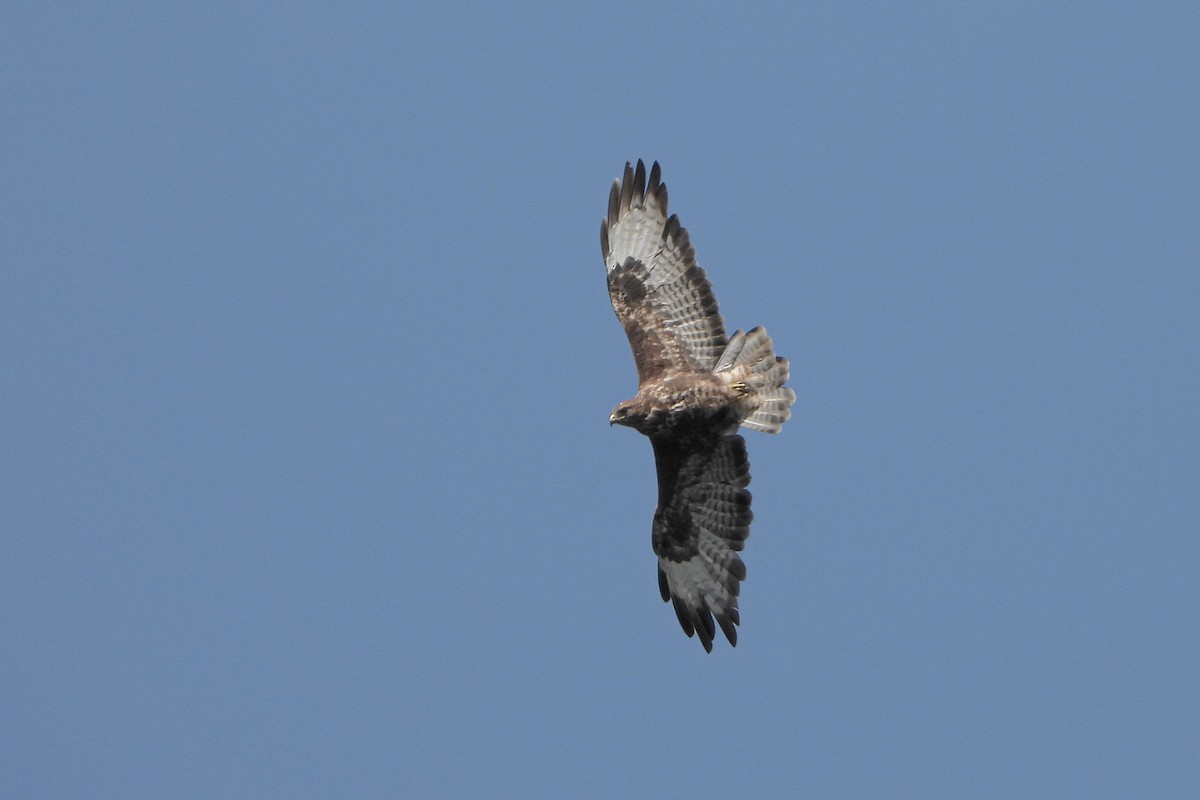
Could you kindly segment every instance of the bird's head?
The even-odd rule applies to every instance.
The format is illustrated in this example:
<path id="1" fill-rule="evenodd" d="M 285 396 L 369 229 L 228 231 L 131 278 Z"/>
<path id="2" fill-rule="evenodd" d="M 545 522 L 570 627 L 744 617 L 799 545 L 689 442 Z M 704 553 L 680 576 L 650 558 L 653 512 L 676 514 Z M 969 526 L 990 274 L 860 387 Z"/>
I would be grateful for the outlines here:
<path id="1" fill-rule="evenodd" d="M 610 416 L 610 425 L 618 424 L 630 427 L 637 427 L 640 422 L 644 419 L 644 415 L 639 413 L 634 402 L 635 401 L 625 401 L 616 406 Z"/>

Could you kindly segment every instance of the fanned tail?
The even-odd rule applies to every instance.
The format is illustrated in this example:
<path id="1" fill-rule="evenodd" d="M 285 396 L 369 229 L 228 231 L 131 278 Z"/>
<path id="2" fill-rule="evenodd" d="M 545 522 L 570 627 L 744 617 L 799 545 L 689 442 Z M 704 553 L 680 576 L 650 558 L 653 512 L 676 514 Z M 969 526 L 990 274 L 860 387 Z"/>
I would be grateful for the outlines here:
<path id="1" fill-rule="evenodd" d="M 748 391 L 741 404 L 744 411 L 740 427 L 777 434 L 790 416 L 790 408 L 796 400 L 795 391 L 783 385 L 789 377 L 789 361 L 774 354 L 772 341 L 763 327 L 759 326 L 747 332 L 735 331 L 713 371 L 729 384 L 743 383 Z"/>

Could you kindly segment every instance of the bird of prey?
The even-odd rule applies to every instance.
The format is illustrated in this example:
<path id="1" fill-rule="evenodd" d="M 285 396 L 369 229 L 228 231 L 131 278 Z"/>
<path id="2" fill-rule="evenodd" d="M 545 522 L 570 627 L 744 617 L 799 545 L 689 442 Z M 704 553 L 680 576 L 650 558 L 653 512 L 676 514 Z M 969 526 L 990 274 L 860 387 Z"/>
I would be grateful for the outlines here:
<path id="1" fill-rule="evenodd" d="M 641 159 L 635 168 L 626 162 L 623 177 L 613 183 L 600 235 L 611 304 L 627 335 L 633 354 L 639 381 L 637 395 L 615 407 L 609 423 L 631 427 L 650 438 L 658 476 L 658 502 L 652 524 L 652 546 L 658 560 L 658 583 L 663 600 L 671 602 L 686 636 L 698 635 L 705 650 L 711 652 L 717 623 L 732 646 L 737 641 L 739 587 L 747 572 L 740 556 L 752 520 L 749 465 L 740 427 L 777 434 L 788 417 L 796 394 L 783 385 L 789 374 L 788 360 L 775 356 L 771 339 L 761 327 L 727 336 L 712 288 L 676 215 L 667 216 L 668 197 L 658 162 L 647 172 Z"/>

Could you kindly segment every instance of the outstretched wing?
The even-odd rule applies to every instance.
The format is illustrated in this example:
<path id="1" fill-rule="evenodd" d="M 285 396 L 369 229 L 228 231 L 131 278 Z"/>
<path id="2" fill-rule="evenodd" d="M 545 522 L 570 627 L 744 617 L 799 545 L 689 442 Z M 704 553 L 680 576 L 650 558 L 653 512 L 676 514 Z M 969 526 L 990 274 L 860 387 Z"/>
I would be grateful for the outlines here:
<path id="1" fill-rule="evenodd" d="M 612 305 L 628 336 L 636 364 L 640 385 L 670 374 L 712 370 L 727 341 L 717 303 L 704 270 L 697 265 L 687 231 L 680 225 L 677 215 L 667 216 L 667 188 L 661 181 L 659 163 L 652 164 L 648 183 L 644 164 L 640 159 L 635 170 L 626 162 L 623 178 L 611 187 L 608 213 L 601 223 L 601 246 L 607 270 L 609 292 Z"/>
<path id="2" fill-rule="evenodd" d="M 743 547 L 752 521 L 749 466 L 744 440 L 740 435 L 715 432 L 684 439 L 662 437 L 652 438 L 659 480 L 659 501 L 652 527 L 652 546 L 658 557 L 659 585 L 663 600 L 672 602 L 680 624 L 689 638 L 696 632 L 705 650 L 711 652 L 715 632 L 714 618 L 732 646 L 737 644 L 736 625 L 740 623 L 737 600 L 746 569 L 738 553 Z"/>

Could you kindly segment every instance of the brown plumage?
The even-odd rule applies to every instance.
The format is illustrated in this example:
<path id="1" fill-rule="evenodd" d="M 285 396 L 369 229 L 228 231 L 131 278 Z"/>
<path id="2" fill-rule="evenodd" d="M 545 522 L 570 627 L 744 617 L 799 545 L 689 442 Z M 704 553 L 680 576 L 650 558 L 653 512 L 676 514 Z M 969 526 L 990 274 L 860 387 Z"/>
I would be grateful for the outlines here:
<path id="1" fill-rule="evenodd" d="M 704 270 L 698 266 L 688 234 L 675 215 L 667 216 L 667 190 L 656 162 L 648 175 L 640 159 L 635 169 L 627 162 L 622 179 L 613 183 L 607 216 L 601 222 L 601 240 L 611 302 L 630 342 L 640 383 L 636 396 L 614 408 L 609 422 L 634 428 L 652 439 L 660 494 L 652 526 L 652 546 L 658 558 L 659 587 L 663 600 L 671 602 L 687 636 L 696 634 L 709 652 L 718 626 L 733 646 L 737 639 L 739 587 L 747 572 L 739 555 L 751 523 L 748 458 L 738 427 L 777 433 L 788 418 L 796 394 L 782 385 L 788 377 L 788 362 L 774 355 L 770 338 L 761 327 L 727 337 L 717 303 Z"/>

